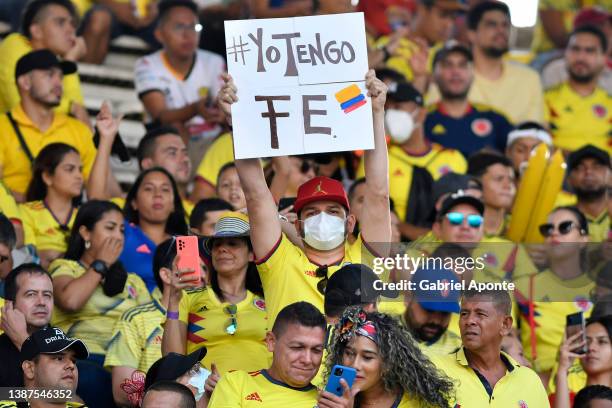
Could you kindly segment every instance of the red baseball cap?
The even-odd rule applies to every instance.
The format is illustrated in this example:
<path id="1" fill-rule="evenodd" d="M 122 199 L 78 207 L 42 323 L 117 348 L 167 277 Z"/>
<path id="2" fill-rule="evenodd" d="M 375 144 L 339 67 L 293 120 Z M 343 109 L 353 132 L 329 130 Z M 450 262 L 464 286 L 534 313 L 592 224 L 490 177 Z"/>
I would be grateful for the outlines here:
<path id="1" fill-rule="evenodd" d="M 302 184 L 298 189 L 296 200 L 294 204 L 294 210 L 297 214 L 306 204 L 317 201 L 334 201 L 343 206 L 349 211 L 349 205 L 347 196 L 342 184 L 338 181 L 324 176 L 318 176 Z"/>

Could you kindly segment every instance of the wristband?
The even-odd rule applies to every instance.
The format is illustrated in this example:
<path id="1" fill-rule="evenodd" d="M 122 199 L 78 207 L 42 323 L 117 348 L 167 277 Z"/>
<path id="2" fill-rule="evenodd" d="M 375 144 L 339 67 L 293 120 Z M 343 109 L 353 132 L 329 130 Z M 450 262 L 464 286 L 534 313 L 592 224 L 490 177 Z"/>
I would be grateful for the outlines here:
<path id="1" fill-rule="evenodd" d="M 179 318 L 179 312 L 177 312 L 167 311 L 166 314 L 167 319 L 170 320 L 178 320 Z"/>

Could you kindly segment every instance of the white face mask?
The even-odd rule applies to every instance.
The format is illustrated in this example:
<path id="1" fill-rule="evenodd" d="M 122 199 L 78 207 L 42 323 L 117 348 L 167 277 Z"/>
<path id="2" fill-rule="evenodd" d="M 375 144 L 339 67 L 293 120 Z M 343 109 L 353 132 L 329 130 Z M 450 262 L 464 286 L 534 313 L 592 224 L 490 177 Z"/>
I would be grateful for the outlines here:
<path id="1" fill-rule="evenodd" d="M 415 124 L 415 117 L 418 113 L 418 109 L 411 114 L 403 110 L 393 109 L 387 109 L 385 115 L 385 127 L 393 142 L 397 144 L 401 144 L 409 140 L 414 130 L 419 126 Z"/>
<path id="2" fill-rule="evenodd" d="M 310 217 L 303 221 L 304 235 L 304 241 L 313 248 L 320 250 L 330 250 L 336 248 L 345 241 L 345 223 L 346 219 L 330 215 L 323 211 L 315 216 Z"/>
<path id="3" fill-rule="evenodd" d="M 202 367 L 201 366 L 197 374 L 189 379 L 188 384 L 194 387 L 198 392 L 194 395 L 196 401 L 199 401 L 205 393 L 205 383 L 208 377 L 211 373 L 210 371 Z"/>

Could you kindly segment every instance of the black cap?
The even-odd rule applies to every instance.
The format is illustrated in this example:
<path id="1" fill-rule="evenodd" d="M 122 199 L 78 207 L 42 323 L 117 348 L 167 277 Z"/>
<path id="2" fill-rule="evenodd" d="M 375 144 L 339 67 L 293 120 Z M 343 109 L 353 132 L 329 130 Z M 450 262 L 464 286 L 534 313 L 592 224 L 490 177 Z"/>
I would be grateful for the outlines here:
<path id="1" fill-rule="evenodd" d="M 433 67 L 441 60 L 446 58 L 449 54 L 457 52 L 462 54 L 466 57 L 469 62 L 473 61 L 472 51 L 469 48 L 454 40 L 450 40 L 443 45 L 436 53 L 433 60 Z"/>
<path id="2" fill-rule="evenodd" d="M 464 190 L 459 190 L 449 196 L 444 200 L 438 213 L 438 217 L 444 216 L 446 214 L 455 206 L 461 204 L 467 204 L 473 206 L 481 216 L 484 212 L 484 206 L 482 201 L 470 195 L 465 194 Z"/>
<path id="3" fill-rule="evenodd" d="M 77 66 L 75 63 L 68 61 L 60 61 L 57 56 L 47 49 L 43 49 L 39 50 L 33 51 L 21 57 L 17 62 L 15 72 L 15 79 L 22 75 L 37 69 L 46 70 L 55 67 L 60 68 L 64 75 L 71 74 L 77 72 Z"/>
<path id="4" fill-rule="evenodd" d="M 159 381 L 166 380 L 175 380 L 190 370 L 195 364 L 203 359 L 208 351 L 205 346 L 187 355 L 171 352 L 153 363 L 147 372 L 145 382 L 145 391 L 153 384 Z"/>
<path id="5" fill-rule="evenodd" d="M 20 352 L 21 361 L 31 360 L 36 356 L 40 354 L 54 354 L 62 352 L 67 349 L 73 349 L 77 359 L 85 359 L 90 355 L 86 346 L 80 339 L 67 337 L 61 329 L 56 327 L 48 327 L 32 333 L 24 342 Z"/>
<path id="6" fill-rule="evenodd" d="M 600 162 L 600 163 L 610 167 L 610 158 L 609 154 L 605 151 L 593 145 L 589 144 L 573 152 L 568 156 L 567 161 L 568 171 L 572 170 L 579 165 L 582 160 L 586 158 L 593 158 Z"/>
<path id="7" fill-rule="evenodd" d="M 423 106 L 423 97 L 421 93 L 410 83 L 405 81 L 401 81 L 397 82 L 392 82 L 388 84 L 388 90 L 387 97 L 391 100 L 397 102 L 413 102 L 420 106 Z"/>
<path id="8" fill-rule="evenodd" d="M 335 306 L 349 306 L 376 302 L 377 298 L 381 296 L 389 298 L 394 298 L 398 296 L 398 291 L 378 290 L 374 288 L 374 282 L 381 279 L 368 266 L 361 264 L 348 264 L 339 269 L 331 275 L 326 285 L 324 301 L 326 305 Z"/>
<path id="9" fill-rule="evenodd" d="M 432 196 L 434 203 L 441 197 L 446 194 L 456 192 L 460 190 L 465 190 L 471 187 L 470 182 L 474 179 L 468 175 L 451 172 L 444 175 L 434 182 L 432 189 Z"/>

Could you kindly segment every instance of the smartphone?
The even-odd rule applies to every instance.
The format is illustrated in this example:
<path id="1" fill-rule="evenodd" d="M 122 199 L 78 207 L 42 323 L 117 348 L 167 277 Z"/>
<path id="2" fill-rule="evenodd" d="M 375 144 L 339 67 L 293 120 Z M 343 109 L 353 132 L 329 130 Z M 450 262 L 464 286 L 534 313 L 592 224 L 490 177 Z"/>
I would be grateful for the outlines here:
<path id="1" fill-rule="evenodd" d="M 180 236 L 176 238 L 177 256 L 179 256 L 178 264 L 177 265 L 179 269 L 187 268 L 195 270 L 194 272 L 182 276 L 194 276 L 201 277 L 202 273 L 200 264 L 200 260 L 198 238 L 197 236 Z"/>
<path id="2" fill-rule="evenodd" d="M 287 198 L 282 198 L 280 199 L 278 207 L 278 211 L 281 211 L 287 208 L 292 205 L 293 205 L 296 200 L 296 197 L 289 197 Z"/>
<path id="3" fill-rule="evenodd" d="M 344 379 L 347 383 L 349 387 L 352 387 L 354 381 L 356 376 L 356 370 L 352 368 L 340 365 L 335 365 L 333 368 L 327 384 L 324 390 L 337 396 L 341 397 L 343 393 L 343 388 L 340 379 Z"/>
<path id="4" fill-rule="evenodd" d="M 582 332 L 581 340 L 576 342 L 584 341 L 584 345 L 580 347 L 570 350 L 573 352 L 579 354 L 586 354 L 587 350 L 586 341 L 585 324 L 585 320 L 583 312 L 577 312 L 566 316 L 566 334 L 568 338 L 574 335 L 579 332 Z"/>

